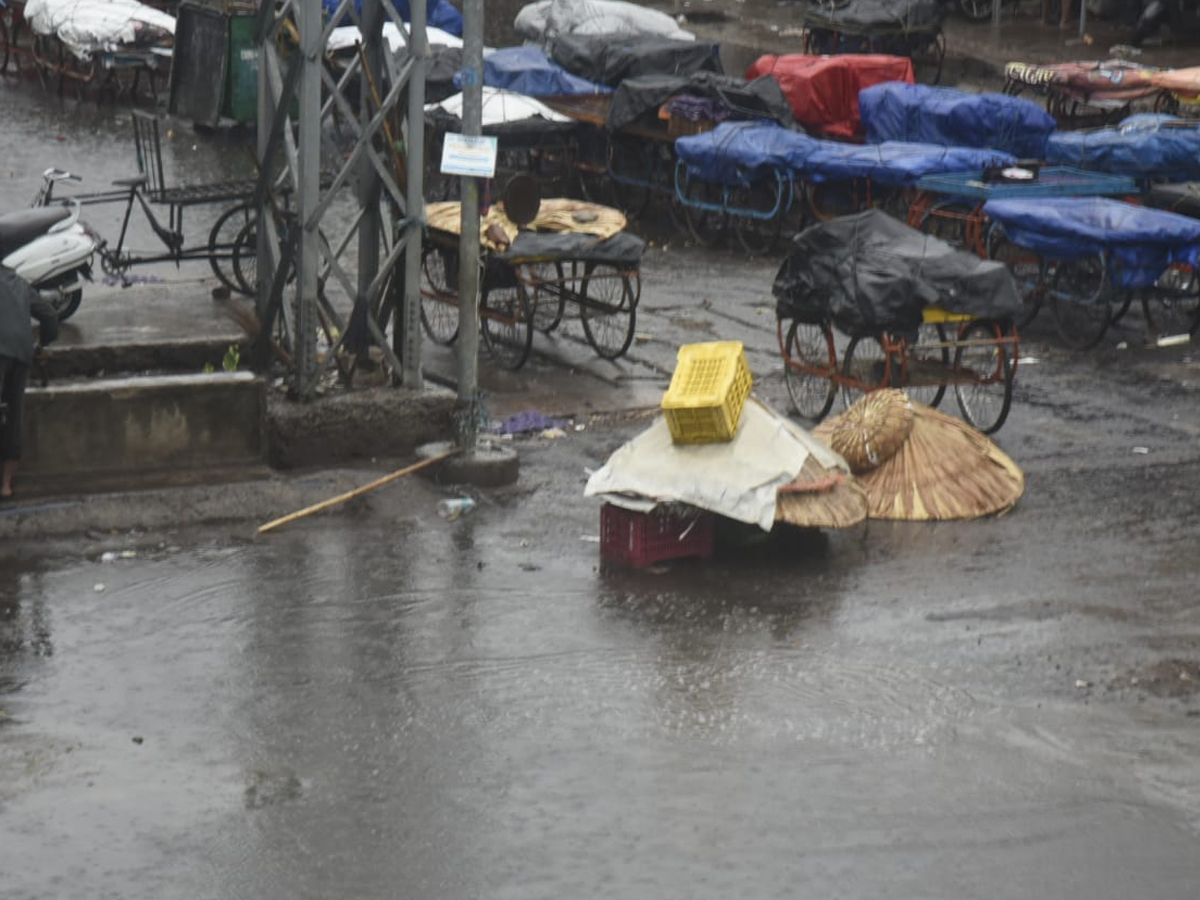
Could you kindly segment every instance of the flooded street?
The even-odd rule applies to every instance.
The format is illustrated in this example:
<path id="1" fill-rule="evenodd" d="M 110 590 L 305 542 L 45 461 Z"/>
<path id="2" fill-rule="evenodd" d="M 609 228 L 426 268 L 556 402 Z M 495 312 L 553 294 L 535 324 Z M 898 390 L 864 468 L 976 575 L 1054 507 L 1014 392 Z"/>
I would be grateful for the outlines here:
<path id="1" fill-rule="evenodd" d="M 257 525 L 301 505 L 286 489 L 331 496 L 382 474 L 368 466 L 205 486 L 205 507 L 171 491 L 51 498 L 0 539 L 0 894 L 7 900 L 322 900 L 326 898 L 484 900 L 819 898 L 943 900 L 1182 900 L 1200 885 L 1200 563 L 1196 550 L 1200 483 L 1200 356 L 1193 346 L 1143 348 L 1145 324 L 1136 308 L 1093 351 L 1066 350 L 1044 312 L 1024 335 L 1011 415 L 995 439 L 1026 473 L 1026 496 L 1002 518 L 939 524 L 874 523 L 845 531 L 721 529 L 715 558 L 631 571 L 600 564 L 597 501 L 582 496 L 587 475 L 648 424 L 682 342 L 743 340 L 758 398 L 787 410 L 770 286 L 781 259 L 695 246 L 657 221 L 635 225 L 648 235 L 635 344 L 619 362 L 599 361 L 580 336 L 578 318 L 534 339 L 532 360 L 516 375 L 481 361 L 485 405 L 495 418 L 528 409 L 572 418 L 563 438 L 517 437 L 522 475 L 511 488 L 461 490 L 411 477 L 261 537 Z M 0 84 L 1 208 L 27 204 L 46 165 L 79 171 L 92 191 L 135 173 L 128 110 L 57 100 L 10 78 Z M 239 140 L 183 128 L 167 152 L 175 177 L 238 177 L 252 170 Z M 211 276 L 148 268 L 209 304 Z M 463 492 L 478 506 L 455 522 L 437 517 L 437 501 Z M 86 299 L 73 325 L 85 332 L 106 307 Z M 426 343 L 430 369 L 454 372 L 450 353 Z M 106 236 L 121 222 L 87 215 Z"/>

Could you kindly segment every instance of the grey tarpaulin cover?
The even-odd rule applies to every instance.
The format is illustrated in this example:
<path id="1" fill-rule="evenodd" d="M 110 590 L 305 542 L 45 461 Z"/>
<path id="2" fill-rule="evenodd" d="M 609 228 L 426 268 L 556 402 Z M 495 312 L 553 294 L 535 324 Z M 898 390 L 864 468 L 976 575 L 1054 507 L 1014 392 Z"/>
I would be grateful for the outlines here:
<path id="1" fill-rule="evenodd" d="M 627 232 L 621 232 L 606 239 L 601 239 L 594 235 L 581 233 L 542 233 L 520 231 L 509 249 L 502 253 L 493 254 L 493 258 L 508 263 L 539 261 L 576 261 L 609 265 L 623 269 L 638 269 L 646 245 L 642 238 Z"/>
<path id="2" fill-rule="evenodd" d="M 749 81 L 737 77 L 702 71 L 687 76 L 651 75 L 626 79 L 615 90 L 606 118 L 606 126 L 609 131 L 616 131 L 633 122 L 645 112 L 657 109 L 671 97 L 682 94 L 720 99 L 734 111 L 734 118 L 744 119 L 749 118 L 772 119 L 787 127 L 794 127 L 795 122 L 791 107 L 777 80 L 768 75 Z"/>
<path id="3" fill-rule="evenodd" d="M 814 322 L 831 320 L 840 331 L 852 335 L 872 335 L 884 330 L 899 332 L 913 331 L 921 324 L 923 307 L 936 303 L 953 312 L 1004 320 L 1017 316 L 1023 308 L 1015 281 L 1004 263 L 982 260 L 972 253 L 956 250 L 944 241 L 922 233 L 875 209 L 811 226 L 794 237 L 792 249 L 776 275 L 773 287 L 779 317 Z"/>
<path id="4" fill-rule="evenodd" d="M 570 72 L 589 80 L 615 86 L 628 78 L 654 74 L 685 76 L 698 71 L 723 72 L 717 45 L 650 36 L 622 37 L 606 35 L 559 35 L 552 44 L 548 55 Z"/>

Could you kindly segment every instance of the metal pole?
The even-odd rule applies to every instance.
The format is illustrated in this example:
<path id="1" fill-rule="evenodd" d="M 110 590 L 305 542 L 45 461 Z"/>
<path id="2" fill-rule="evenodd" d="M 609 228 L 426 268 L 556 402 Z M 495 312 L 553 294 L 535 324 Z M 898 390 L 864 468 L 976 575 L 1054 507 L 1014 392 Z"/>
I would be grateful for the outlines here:
<path id="1" fill-rule="evenodd" d="M 396 311 L 395 325 L 401 334 L 402 346 L 398 348 L 403 368 L 403 385 L 416 391 L 423 388 L 423 374 L 421 358 L 420 293 L 420 276 L 424 219 L 424 128 L 425 82 L 430 54 L 426 30 L 426 7 L 422 0 L 410 3 L 410 37 L 409 50 L 413 60 L 408 87 L 407 136 L 405 149 L 407 170 L 407 207 L 404 227 L 405 253 L 404 309 Z"/>
<path id="2" fill-rule="evenodd" d="M 992 0 L 992 24 L 995 29 L 998 29 L 1001 21 L 1001 11 L 1003 3 L 1003 0 Z M 1063 0 L 1063 2 L 1070 2 L 1070 0 Z"/>
<path id="3" fill-rule="evenodd" d="M 266 157 L 270 142 L 277 100 L 272 93 L 268 76 L 267 49 L 263 44 L 270 41 L 269 30 L 263 30 L 255 49 L 258 55 L 257 78 L 258 85 L 256 118 L 257 132 L 257 157 L 260 171 L 269 171 L 272 163 Z M 268 245 L 269 239 L 265 225 L 270 214 L 269 201 L 265 196 L 262 205 L 252 213 L 256 216 L 256 269 L 257 291 L 255 301 L 257 314 L 261 322 L 265 315 L 273 272 L 271 251 Z M 269 341 L 270 335 L 263 335 L 264 342 Z M 277 114 L 284 115 L 286 110 L 280 109 Z"/>
<path id="4" fill-rule="evenodd" d="M 469 454 L 476 449 L 478 436 L 478 367 L 480 266 L 480 208 L 478 179 L 463 176 L 462 183 L 459 290 L 458 375 L 459 450 Z M 463 8 L 464 30 L 462 83 L 463 87 L 463 126 L 465 137 L 479 137 L 482 133 L 482 85 L 484 0 L 464 0 Z"/>
<path id="5" fill-rule="evenodd" d="M 369 158 L 364 156 L 359 165 L 358 198 L 362 214 L 358 234 L 358 257 L 357 302 L 363 302 L 363 297 L 368 294 L 379 269 L 381 220 L 380 211 L 381 182 L 377 171 Z M 380 0 L 362 0 L 362 15 L 363 56 L 366 70 L 360 77 L 360 98 L 371 97 L 370 85 L 381 84 L 381 52 L 383 13 Z M 372 111 L 368 103 L 362 102 L 360 106 L 360 121 L 365 129 L 372 117 Z"/>
<path id="6" fill-rule="evenodd" d="M 298 213 L 302 228 L 299 251 L 294 342 L 294 391 L 299 400 L 309 400 L 315 395 L 318 274 L 319 264 L 319 217 L 314 216 L 319 206 L 321 107 L 321 70 L 324 49 L 320 46 L 322 28 L 322 0 L 300 0 L 298 13 L 301 47 L 303 56 L 301 73 L 298 160 Z"/>

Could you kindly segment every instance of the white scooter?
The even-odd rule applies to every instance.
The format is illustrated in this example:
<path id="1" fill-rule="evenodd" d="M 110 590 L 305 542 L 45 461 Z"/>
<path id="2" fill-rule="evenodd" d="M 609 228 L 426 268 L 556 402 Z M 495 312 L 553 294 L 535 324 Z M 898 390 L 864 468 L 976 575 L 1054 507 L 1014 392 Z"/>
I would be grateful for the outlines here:
<path id="1" fill-rule="evenodd" d="M 80 205 L 76 200 L 45 206 L 41 205 L 55 181 L 65 180 L 80 181 L 78 177 L 59 169 L 48 169 L 43 174 L 43 185 L 33 208 L 0 215 L 0 263 L 13 270 L 42 294 L 54 306 L 60 321 L 64 321 L 76 312 L 81 302 L 83 282 L 91 279 L 91 264 L 94 253 L 100 244 L 100 238 L 79 219 Z"/>

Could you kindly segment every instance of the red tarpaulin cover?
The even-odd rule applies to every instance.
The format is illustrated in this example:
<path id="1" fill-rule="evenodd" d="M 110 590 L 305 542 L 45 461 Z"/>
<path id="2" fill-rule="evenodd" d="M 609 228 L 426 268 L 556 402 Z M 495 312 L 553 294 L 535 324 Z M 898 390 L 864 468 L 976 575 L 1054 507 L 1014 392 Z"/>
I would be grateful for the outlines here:
<path id="1" fill-rule="evenodd" d="M 911 58 L 879 54 L 844 54 L 831 56 L 789 55 L 760 57 L 747 71 L 746 78 L 750 80 L 765 75 L 772 75 L 779 83 L 791 106 L 796 119 L 810 132 L 824 137 L 856 140 L 862 138 L 857 96 L 861 89 L 885 82 L 897 81 L 915 83 Z"/>

